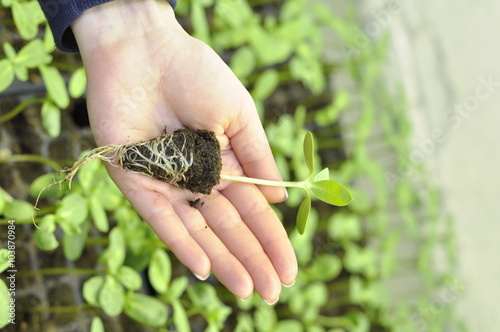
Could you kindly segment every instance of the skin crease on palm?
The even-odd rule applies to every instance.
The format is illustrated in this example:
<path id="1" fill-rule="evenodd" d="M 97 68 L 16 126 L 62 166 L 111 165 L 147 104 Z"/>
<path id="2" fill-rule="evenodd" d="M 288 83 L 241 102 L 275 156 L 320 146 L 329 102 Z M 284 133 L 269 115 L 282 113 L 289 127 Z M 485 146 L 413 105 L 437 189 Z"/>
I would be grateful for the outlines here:
<path id="1" fill-rule="evenodd" d="M 170 132 L 177 128 L 205 129 L 214 131 L 221 145 L 223 166 L 222 173 L 274 180 L 281 180 L 252 99 L 244 87 L 217 54 L 206 44 L 189 36 L 176 21 L 173 9 L 165 0 L 117 0 L 87 10 L 71 25 L 88 75 L 87 100 L 91 126 L 98 145 L 129 143 L 153 138 L 161 134 L 165 128 Z M 110 176 L 135 208 L 179 259 L 201 280 L 212 273 L 234 294 L 241 299 L 249 298 L 254 290 L 268 303 L 276 303 L 283 285 L 293 285 L 297 274 L 297 262 L 293 249 L 282 224 L 268 204 L 286 200 L 286 190 L 278 187 L 259 187 L 250 184 L 222 181 L 209 196 L 200 196 L 153 179 L 108 166 Z M 187 203 L 195 197 L 202 197 L 204 204 L 195 210 Z"/>

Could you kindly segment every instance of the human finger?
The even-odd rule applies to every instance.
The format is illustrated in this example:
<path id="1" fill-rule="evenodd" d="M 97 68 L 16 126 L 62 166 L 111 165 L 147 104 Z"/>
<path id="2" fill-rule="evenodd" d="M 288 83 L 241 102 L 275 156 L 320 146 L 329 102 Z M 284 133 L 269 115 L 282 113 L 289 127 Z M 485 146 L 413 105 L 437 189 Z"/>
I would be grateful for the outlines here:
<path id="1" fill-rule="evenodd" d="M 165 193 L 156 186 L 168 186 L 162 182 L 158 184 L 156 180 L 148 178 L 138 174 L 126 173 L 109 165 L 108 170 L 114 181 L 130 202 L 134 208 L 155 232 L 158 236 L 178 258 L 181 262 L 191 270 L 195 275 L 204 276 L 208 275 L 211 269 L 210 259 L 202 248 L 193 238 L 183 223 L 177 215 L 170 201 L 165 195 Z"/>
<path id="2" fill-rule="evenodd" d="M 240 163 L 245 175 L 249 177 L 268 180 L 281 181 L 282 179 L 276 164 L 263 128 L 259 120 L 256 112 L 243 112 L 246 116 L 237 121 L 245 121 L 247 124 L 234 124 L 241 127 L 236 131 L 228 130 L 227 134 L 230 140 L 230 144 L 232 149 Z M 284 201 L 287 197 L 286 190 L 282 187 L 258 186 L 261 191 L 269 202 L 276 203 Z M 253 106 L 245 106 L 250 108 Z"/>
<path id="3" fill-rule="evenodd" d="M 211 197 L 200 209 L 201 213 L 207 221 L 214 232 L 235 257 L 241 262 L 250 275 L 253 281 L 255 289 L 264 300 L 268 303 L 275 303 L 279 297 L 281 286 L 279 278 L 269 258 L 259 242 L 249 228 L 245 225 L 238 212 L 224 196 L 219 194 Z"/>
<path id="4" fill-rule="evenodd" d="M 174 207 L 176 213 L 183 222 L 192 237 L 204 251 L 210 260 L 212 271 L 219 281 L 223 284 L 234 294 L 241 299 L 248 298 L 252 294 L 254 286 L 252 279 L 246 269 L 226 246 L 206 221 L 204 217 L 197 209 L 192 207 L 188 204 L 181 203 Z M 208 204 L 203 201 L 202 205 Z"/>
<path id="5" fill-rule="evenodd" d="M 242 217 L 245 223 L 258 240 L 274 267 L 282 284 L 288 286 L 294 283 L 297 275 L 298 269 L 296 257 L 292 246 L 288 238 L 286 231 L 281 222 L 255 185 L 240 183 L 233 183 L 224 189 L 223 193 L 237 210 Z"/>

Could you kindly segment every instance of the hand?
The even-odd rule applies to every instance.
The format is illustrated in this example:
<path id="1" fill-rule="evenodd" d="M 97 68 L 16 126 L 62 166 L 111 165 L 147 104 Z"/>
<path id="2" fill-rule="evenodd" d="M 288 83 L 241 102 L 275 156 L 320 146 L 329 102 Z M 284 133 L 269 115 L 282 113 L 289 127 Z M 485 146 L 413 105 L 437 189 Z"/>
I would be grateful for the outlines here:
<path id="1" fill-rule="evenodd" d="M 275 180 L 281 179 L 250 95 L 230 70 L 213 50 L 205 44 L 189 36 L 176 21 L 171 6 L 165 1 L 143 0 L 122 0 L 101 5 L 86 11 L 72 26 L 81 52 L 88 79 L 88 103 L 90 122 L 98 145 L 129 143 L 150 139 L 161 134 L 166 127 L 169 132 L 181 127 L 212 130 L 216 133 L 222 149 L 223 173 Z M 282 224 L 267 202 L 281 202 L 287 197 L 284 188 L 257 187 L 249 184 L 221 182 L 208 197 L 192 193 L 142 175 L 134 174 L 110 166 L 107 171 L 134 207 L 182 262 L 200 279 L 208 277 L 210 271 L 236 296 L 243 299 L 249 297 L 255 289 L 266 302 L 273 303 L 278 299 L 282 285 L 293 285 L 297 272 L 297 264 L 293 249 Z M 204 204 L 197 209 L 190 206 L 188 201 L 200 196 Z"/>

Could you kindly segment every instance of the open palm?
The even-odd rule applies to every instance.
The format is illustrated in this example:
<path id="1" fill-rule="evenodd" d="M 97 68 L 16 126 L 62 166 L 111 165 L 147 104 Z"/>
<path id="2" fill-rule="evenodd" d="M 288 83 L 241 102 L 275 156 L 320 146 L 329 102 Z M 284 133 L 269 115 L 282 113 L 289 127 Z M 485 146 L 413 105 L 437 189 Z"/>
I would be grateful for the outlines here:
<path id="1" fill-rule="evenodd" d="M 169 4 L 154 3 L 155 10 L 147 15 L 148 25 L 145 32 L 133 24 L 141 25 L 141 15 L 134 14 L 137 20 L 126 20 L 127 24 L 121 27 L 118 19 L 97 41 L 88 42 L 88 27 L 103 15 L 125 15 L 128 2 L 118 4 L 101 5 L 85 13 L 73 26 L 84 62 L 88 79 L 88 106 L 92 129 L 98 145 L 128 143 L 151 139 L 161 134 L 166 129 L 168 133 L 178 128 L 214 130 L 220 143 L 222 152 L 223 174 L 244 175 L 260 178 L 279 180 L 279 175 L 251 97 L 231 71 L 211 48 L 186 34 L 175 20 Z M 282 284 L 293 284 L 297 271 L 296 259 L 284 228 L 268 203 L 285 200 L 285 191 L 281 188 L 263 188 L 248 184 L 221 182 L 209 196 L 196 194 L 141 175 L 129 173 L 113 167 L 107 167 L 110 175 L 135 208 L 183 263 L 202 280 L 211 272 L 232 292 L 240 298 L 248 298 L 254 289 L 270 304 L 278 299 Z M 191 207 L 189 202 L 198 198 L 204 203 L 195 208 Z M 163 20 L 154 21 L 155 12 L 162 12 Z M 119 31 L 126 28 L 124 35 Z"/>

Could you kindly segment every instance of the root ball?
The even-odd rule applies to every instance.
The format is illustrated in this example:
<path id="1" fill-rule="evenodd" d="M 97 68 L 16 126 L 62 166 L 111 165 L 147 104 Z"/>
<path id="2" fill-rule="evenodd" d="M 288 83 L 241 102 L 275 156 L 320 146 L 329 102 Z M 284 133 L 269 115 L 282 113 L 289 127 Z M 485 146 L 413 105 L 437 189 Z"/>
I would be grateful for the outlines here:
<path id="1" fill-rule="evenodd" d="M 204 194 L 210 194 L 213 187 L 219 183 L 222 166 L 220 148 L 214 132 L 205 130 L 176 129 L 172 135 L 164 135 L 145 142 L 124 145 L 119 148 L 118 155 L 120 167 L 133 172 L 147 175 L 154 178 L 191 191 Z"/>

